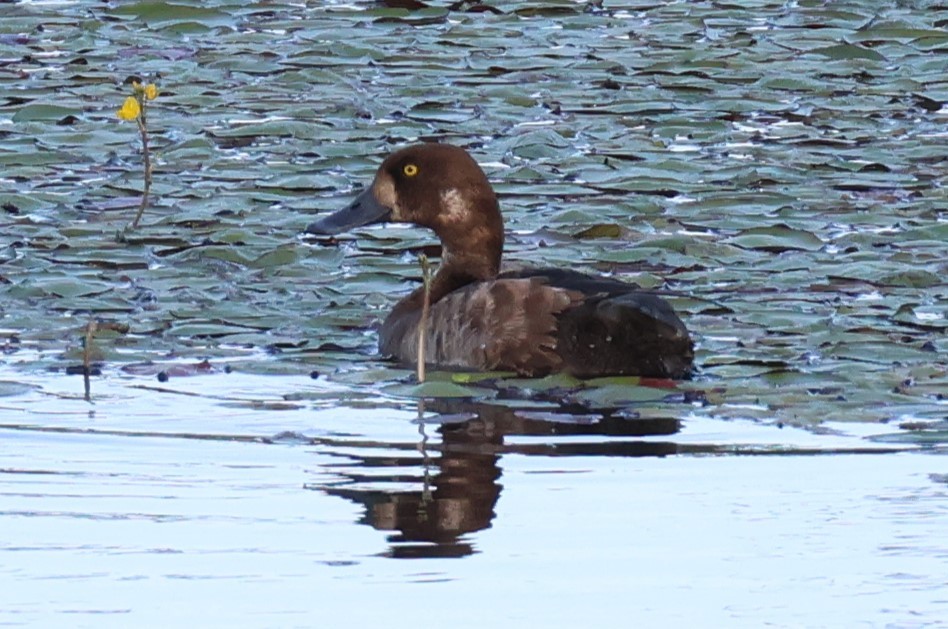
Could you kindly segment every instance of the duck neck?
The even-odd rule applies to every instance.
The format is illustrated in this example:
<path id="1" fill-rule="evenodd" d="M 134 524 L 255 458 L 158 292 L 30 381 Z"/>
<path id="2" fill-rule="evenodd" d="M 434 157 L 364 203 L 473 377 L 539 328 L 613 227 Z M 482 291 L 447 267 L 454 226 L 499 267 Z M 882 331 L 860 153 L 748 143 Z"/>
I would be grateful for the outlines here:
<path id="1" fill-rule="evenodd" d="M 430 300 L 433 304 L 451 292 L 471 283 L 490 280 L 498 276 L 500 265 L 500 256 L 499 251 L 495 254 L 486 250 L 475 253 L 467 252 L 460 253 L 445 244 L 442 249 L 442 258 L 441 263 L 432 280 L 431 285 Z"/>
<path id="2" fill-rule="evenodd" d="M 484 243 L 484 248 L 476 254 L 468 251 L 460 253 L 448 243 L 443 243 L 441 263 L 431 280 L 429 298 L 429 303 L 434 304 L 450 293 L 472 283 L 494 279 L 499 274 L 502 246 L 502 233 L 498 243 Z M 397 305 L 397 309 L 421 309 L 424 302 L 424 286 L 416 289 L 407 297 Z"/>
<path id="3" fill-rule="evenodd" d="M 430 284 L 429 304 L 434 304 L 450 293 L 472 283 L 495 279 L 499 273 L 504 240 L 504 227 L 496 197 L 485 180 L 480 196 L 459 193 L 457 189 L 450 189 L 440 194 L 442 203 L 447 210 L 437 213 L 435 220 L 427 224 L 439 237 L 442 247 L 441 263 Z M 424 287 L 419 287 L 399 305 L 408 308 L 421 308 L 424 302 Z"/>

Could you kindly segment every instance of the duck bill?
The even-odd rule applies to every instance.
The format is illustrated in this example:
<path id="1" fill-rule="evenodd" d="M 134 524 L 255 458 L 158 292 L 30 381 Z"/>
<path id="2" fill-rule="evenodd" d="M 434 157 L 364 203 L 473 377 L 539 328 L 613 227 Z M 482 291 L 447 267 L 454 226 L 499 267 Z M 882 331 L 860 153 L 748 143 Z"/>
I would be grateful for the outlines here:
<path id="1" fill-rule="evenodd" d="M 391 213 L 391 209 L 379 203 L 373 192 L 373 187 L 369 186 L 347 207 L 315 222 L 307 226 L 305 230 L 306 233 L 321 235 L 335 235 L 349 230 L 356 227 L 387 221 Z"/>

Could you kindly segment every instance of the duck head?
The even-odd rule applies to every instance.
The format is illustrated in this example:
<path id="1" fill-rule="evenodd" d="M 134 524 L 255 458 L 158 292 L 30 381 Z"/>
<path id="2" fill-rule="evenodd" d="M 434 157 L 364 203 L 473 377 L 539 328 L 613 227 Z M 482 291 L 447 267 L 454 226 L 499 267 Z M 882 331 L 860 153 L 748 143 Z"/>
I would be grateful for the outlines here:
<path id="1" fill-rule="evenodd" d="M 496 197 L 483 171 L 464 149 L 446 144 L 419 144 L 402 149 L 388 156 L 380 166 L 372 183 L 347 207 L 309 225 L 305 232 L 320 235 L 335 235 L 359 226 L 384 222 L 410 223 L 432 229 L 442 241 L 442 264 L 453 264 L 480 279 L 496 276 L 499 270 L 503 241 L 503 225 Z"/>

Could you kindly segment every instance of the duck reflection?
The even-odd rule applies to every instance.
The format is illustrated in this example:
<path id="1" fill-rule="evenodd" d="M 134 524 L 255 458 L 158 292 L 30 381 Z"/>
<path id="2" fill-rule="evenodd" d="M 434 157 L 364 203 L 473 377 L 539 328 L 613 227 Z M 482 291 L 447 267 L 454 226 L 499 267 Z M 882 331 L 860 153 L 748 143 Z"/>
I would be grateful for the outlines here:
<path id="1" fill-rule="evenodd" d="M 465 534 L 490 528 L 502 487 L 500 459 L 504 453 L 556 456 L 662 456 L 677 453 L 676 443 L 665 441 L 622 440 L 578 441 L 548 439 L 541 442 L 519 443 L 510 437 L 557 437 L 587 435 L 637 437 L 671 435 L 679 431 L 679 420 L 671 418 L 639 419 L 619 410 L 592 413 L 584 407 L 557 407 L 552 409 L 528 410 L 468 401 L 442 400 L 427 403 L 427 413 L 419 422 L 418 444 L 374 444 L 388 449 L 416 449 L 416 454 L 374 455 L 345 443 L 324 443 L 347 461 L 332 470 L 340 481 L 307 487 L 349 500 L 365 508 L 359 522 L 383 531 L 390 531 L 388 556 L 402 558 L 425 557 L 462 557 L 476 552 L 473 546 L 464 539 Z M 441 438 L 430 443 L 428 433 L 435 430 Z M 409 488 L 392 489 L 395 483 Z M 344 452 L 338 447 L 348 445 Z"/>
<path id="2" fill-rule="evenodd" d="M 363 506 L 365 510 L 359 522 L 384 531 L 396 531 L 387 538 L 393 544 L 387 554 L 394 557 L 446 557 L 470 555 L 473 551 L 472 546 L 460 540 L 464 534 L 488 528 L 494 515 L 494 507 L 501 491 L 499 457 L 496 449 L 481 447 L 480 437 L 464 431 L 448 431 L 453 436 L 438 446 L 441 456 L 431 456 L 425 423 L 419 423 L 421 437 L 418 456 L 378 457 L 347 453 L 347 470 L 358 469 L 356 473 L 349 471 L 336 472 L 344 479 L 337 485 L 319 487 L 327 493 L 345 498 Z M 404 490 L 355 488 L 346 485 L 364 485 L 368 480 L 377 485 L 381 483 L 410 483 L 421 488 Z M 422 471 L 414 474 L 396 473 L 396 469 L 416 468 L 420 466 Z"/>

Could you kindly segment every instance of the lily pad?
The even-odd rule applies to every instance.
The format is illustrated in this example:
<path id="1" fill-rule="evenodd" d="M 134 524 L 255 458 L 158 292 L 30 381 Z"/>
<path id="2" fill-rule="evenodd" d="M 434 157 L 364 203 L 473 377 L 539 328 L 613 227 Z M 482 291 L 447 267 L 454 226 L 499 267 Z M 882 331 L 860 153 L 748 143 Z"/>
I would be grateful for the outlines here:
<path id="1" fill-rule="evenodd" d="M 740 235 L 726 239 L 726 243 L 742 248 L 768 251 L 778 253 L 786 251 L 815 251 L 822 247 L 823 243 L 817 236 L 810 232 L 791 228 L 785 225 L 778 224 L 768 227 L 762 227 L 743 230 Z"/>
<path id="2" fill-rule="evenodd" d="M 300 236 L 312 218 L 345 206 L 393 148 L 420 141 L 449 142 L 467 147 L 495 184 L 506 223 L 505 262 L 606 274 L 667 295 L 696 341 L 698 380 L 680 387 L 608 380 L 583 382 L 561 376 L 525 380 L 508 374 L 428 375 L 435 392 L 491 397 L 497 410 L 530 403 L 543 413 L 566 401 L 579 409 L 617 404 L 630 413 L 655 416 L 739 418 L 818 429 L 827 418 L 866 422 L 943 416 L 948 223 L 944 200 L 944 20 L 932 7 L 800 2 L 790 12 L 736 3 L 505 3 L 395 7 L 372 3 L 329 3 L 319 8 L 259 3 L 136 0 L 103 4 L 91 20 L 88 3 L 15 3 L 4 13 L 0 102 L 0 304 L 9 369 L 46 369 L 81 351 L 77 330 L 91 318 L 128 323 L 132 333 L 100 340 L 106 374 L 116 364 L 222 361 L 254 374 L 321 374 L 312 390 L 286 392 L 319 407 L 404 408 L 427 389 L 414 390 L 412 371 L 378 359 L 378 327 L 397 300 L 418 285 L 417 253 L 439 254 L 432 232 L 393 225 L 362 228 L 331 240 Z M 137 126 L 114 117 L 131 88 L 123 82 L 132 74 L 160 86 L 147 116 L 154 181 L 141 227 L 127 230 L 142 193 L 143 155 Z"/>
<path id="3" fill-rule="evenodd" d="M 66 106 L 50 103 L 36 103 L 23 106 L 16 111 L 12 118 L 13 122 L 18 123 L 33 121 L 57 121 L 69 116 L 76 116 L 81 114 L 81 110 L 73 107 Z"/>
<path id="4" fill-rule="evenodd" d="M 877 61 L 885 61 L 885 57 L 874 50 L 851 44 L 839 44 L 830 46 L 822 47 L 810 50 L 809 52 L 836 60 L 863 59 Z"/>
<path id="5" fill-rule="evenodd" d="M 483 398 L 492 396 L 489 390 L 460 385 L 446 381 L 428 381 L 415 385 L 400 385 L 386 389 L 391 394 L 419 398 Z"/>

